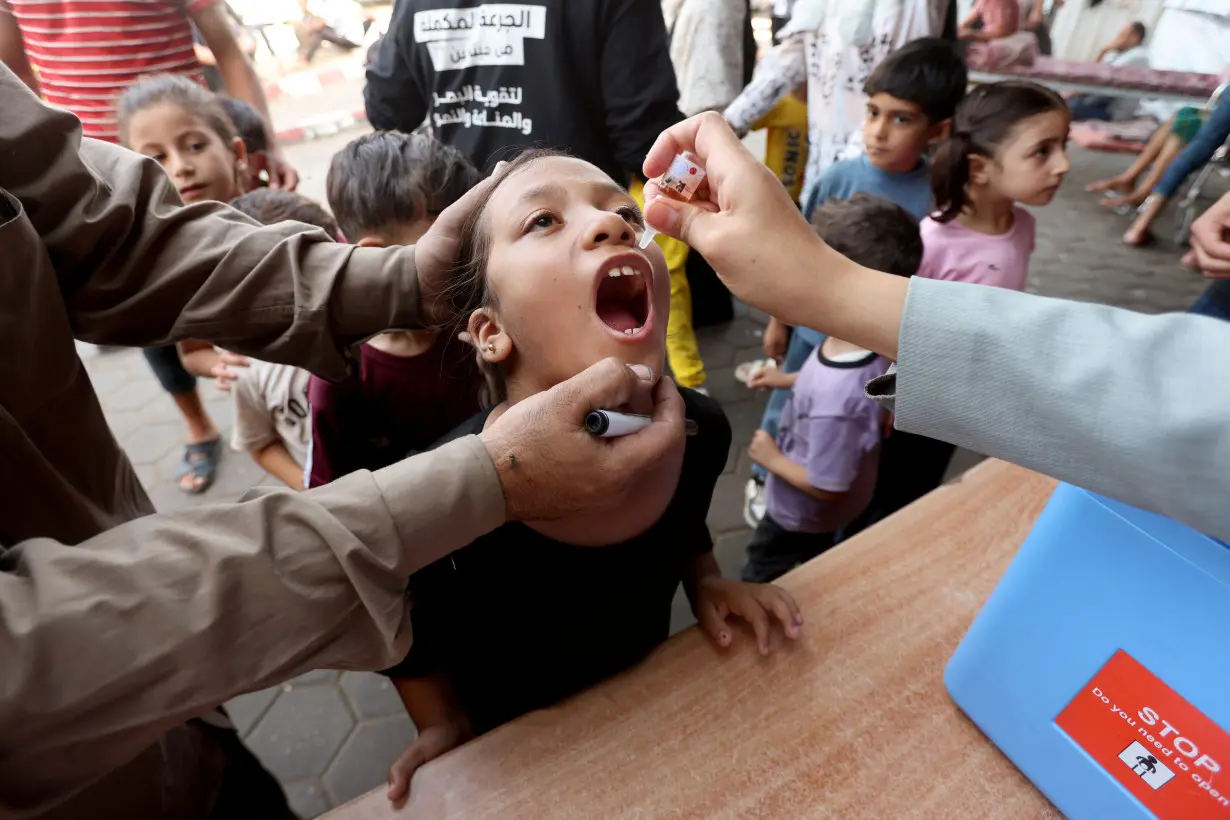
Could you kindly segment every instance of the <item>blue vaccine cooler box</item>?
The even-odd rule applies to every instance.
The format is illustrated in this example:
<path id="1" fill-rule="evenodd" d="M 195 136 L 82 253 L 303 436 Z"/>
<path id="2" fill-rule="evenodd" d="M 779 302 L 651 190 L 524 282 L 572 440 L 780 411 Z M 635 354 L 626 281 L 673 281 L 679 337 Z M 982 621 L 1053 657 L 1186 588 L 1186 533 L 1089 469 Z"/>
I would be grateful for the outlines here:
<path id="1" fill-rule="evenodd" d="M 945 680 L 953 700 L 1062 813 L 1074 820 L 1230 820 L 1230 546 L 1172 521 L 1062 483 L 947 666 Z"/>

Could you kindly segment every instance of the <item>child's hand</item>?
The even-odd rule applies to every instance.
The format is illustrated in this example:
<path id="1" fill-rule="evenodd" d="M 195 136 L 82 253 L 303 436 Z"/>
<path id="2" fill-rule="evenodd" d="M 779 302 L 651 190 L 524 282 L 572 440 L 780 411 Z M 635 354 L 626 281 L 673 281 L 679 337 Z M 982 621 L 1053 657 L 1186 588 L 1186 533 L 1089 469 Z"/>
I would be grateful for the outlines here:
<path id="1" fill-rule="evenodd" d="M 765 430 L 757 430 L 749 447 L 749 457 L 757 464 L 768 469 L 771 462 L 782 455 L 773 438 Z"/>
<path id="2" fill-rule="evenodd" d="M 387 798 L 395 803 L 408 795 L 411 779 L 418 768 L 462 744 L 472 737 L 472 731 L 467 722 L 442 724 L 425 728 L 391 767 L 387 776 L 388 787 Z"/>
<path id="3" fill-rule="evenodd" d="M 789 389 L 793 386 L 794 378 L 793 374 L 788 374 L 775 367 L 763 367 L 753 372 L 749 378 L 747 384 L 749 388 L 765 390 L 774 389 Z"/>
<path id="4" fill-rule="evenodd" d="M 216 388 L 226 393 L 230 391 L 238 375 L 232 368 L 249 366 L 249 360 L 242 355 L 226 351 L 220 351 L 217 362 L 210 369 L 210 376 L 214 379 Z"/>
<path id="5" fill-rule="evenodd" d="M 764 332 L 763 341 L 763 347 L 765 355 L 781 364 L 785 357 L 789 340 L 789 330 L 787 325 L 774 318 L 770 318 L 769 322 Z"/>
<path id="6" fill-rule="evenodd" d="M 754 584 L 724 579 L 715 574 L 701 579 L 697 584 L 693 602 L 693 610 L 701 627 L 719 647 L 724 649 L 731 644 L 732 635 L 727 623 L 728 616 L 733 614 L 750 623 L 754 631 L 759 652 L 766 655 L 769 650 L 769 636 L 773 619 L 779 620 L 787 638 L 797 639 L 803 619 L 793 598 L 784 589 L 770 584 Z"/>

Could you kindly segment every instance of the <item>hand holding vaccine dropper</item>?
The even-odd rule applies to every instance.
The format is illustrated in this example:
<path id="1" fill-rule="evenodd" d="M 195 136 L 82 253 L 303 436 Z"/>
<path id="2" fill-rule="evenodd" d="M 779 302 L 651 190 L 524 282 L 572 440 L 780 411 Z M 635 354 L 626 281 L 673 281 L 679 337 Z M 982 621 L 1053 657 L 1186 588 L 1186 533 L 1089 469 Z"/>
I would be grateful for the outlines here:
<path id="1" fill-rule="evenodd" d="M 676 155 L 667 171 L 656 181 L 660 194 L 685 202 L 691 200 L 707 175 L 691 152 L 684 152 Z M 645 249 L 659 232 L 647 224 L 640 243 L 640 248 Z"/>

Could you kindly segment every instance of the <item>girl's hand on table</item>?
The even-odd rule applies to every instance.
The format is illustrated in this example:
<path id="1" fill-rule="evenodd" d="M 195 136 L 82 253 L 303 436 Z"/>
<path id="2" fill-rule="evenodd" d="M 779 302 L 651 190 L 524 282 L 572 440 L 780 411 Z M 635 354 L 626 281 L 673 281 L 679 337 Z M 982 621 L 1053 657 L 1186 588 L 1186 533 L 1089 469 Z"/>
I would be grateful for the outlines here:
<path id="1" fill-rule="evenodd" d="M 794 599 L 782 588 L 769 584 L 755 584 L 725 579 L 715 575 L 700 579 L 697 583 L 693 603 L 693 610 L 701 627 L 720 648 L 731 646 L 732 634 L 727 619 L 734 614 L 751 624 L 760 654 L 767 654 L 770 648 L 770 634 L 774 620 L 779 622 L 785 635 L 792 640 L 798 637 L 803 618 Z"/>
<path id="2" fill-rule="evenodd" d="M 463 722 L 442 724 L 427 727 L 421 731 L 416 739 L 390 768 L 387 777 L 388 788 L 387 795 L 389 800 L 395 802 L 404 799 L 409 793 L 411 779 L 418 768 L 462 744 L 472 738 L 473 734 L 468 724 Z"/>

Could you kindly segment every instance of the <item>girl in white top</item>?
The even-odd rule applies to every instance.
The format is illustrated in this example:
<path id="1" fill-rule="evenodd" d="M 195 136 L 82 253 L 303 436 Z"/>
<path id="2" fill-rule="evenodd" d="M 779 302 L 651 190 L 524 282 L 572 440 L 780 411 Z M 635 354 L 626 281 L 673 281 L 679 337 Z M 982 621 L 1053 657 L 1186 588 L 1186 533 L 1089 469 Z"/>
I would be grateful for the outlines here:
<path id="1" fill-rule="evenodd" d="M 865 97 L 862 88 L 870 72 L 888 54 L 913 39 L 940 34 L 948 4 L 945 0 L 798 0 L 790 22 L 780 33 L 782 42 L 764 57 L 751 83 L 723 112 L 736 131 L 743 134 L 788 94 L 806 82 L 807 86 L 810 149 L 804 184 L 804 198 L 814 185 L 823 170 L 838 159 L 861 153 L 861 129 L 864 118 Z"/>

